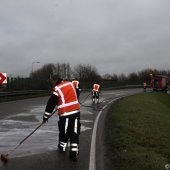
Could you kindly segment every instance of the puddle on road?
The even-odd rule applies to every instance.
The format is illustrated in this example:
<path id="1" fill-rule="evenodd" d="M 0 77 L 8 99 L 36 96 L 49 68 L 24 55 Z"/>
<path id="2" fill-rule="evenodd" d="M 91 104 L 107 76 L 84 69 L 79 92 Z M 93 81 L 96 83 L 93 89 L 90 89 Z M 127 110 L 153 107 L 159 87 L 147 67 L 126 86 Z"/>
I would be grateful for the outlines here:
<path id="1" fill-rule="evenodd" d="M 36 107 L 31 109 L 27 112 L 25 113 L 21 113 L 9 116 L 2 120 L 0 120 L 0 153 L 6 153 L 14 148 L 28 135 L 42 122 L 43 113 L 45 108 L 45 106 L 38 106 Z M 21 157 L 29 155 L 42 153 L 47 151 L 49 150 L 53 150 L 57 149 L 58 141 L 58 118 L 57 114 L 55 114 L 49 119 L 48 123 L 45 124 L 41 127 L 21 145 L 15 150 L 14 154 L 11 154 L 10 157 Z M 90 130 L 91 128 L 87 126 L 90 122 L 91 124 L 93 122 L 89 120 L 81 120 L 82 125 L 81 127 L 81 131 L 83 132 L 87 130 Z M 82 114 L 87 114 L 87 110 L 86 112 L 85 109 L 80 109 L 82 110 Z"/>

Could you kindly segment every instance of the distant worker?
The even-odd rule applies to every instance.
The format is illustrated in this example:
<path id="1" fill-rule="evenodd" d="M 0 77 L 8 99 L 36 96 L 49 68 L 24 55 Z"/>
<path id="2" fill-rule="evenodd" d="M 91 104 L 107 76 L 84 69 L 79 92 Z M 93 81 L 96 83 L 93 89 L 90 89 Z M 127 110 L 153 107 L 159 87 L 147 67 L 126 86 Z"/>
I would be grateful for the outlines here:
<path id="1" fill-rule="evenodd" d="M 57 76 L 53 76 L 54 87 L 53 90 L 52 94 L 47 103 L 43 117 L 44 122 L 48 121 L 48 120 L 56 106 L 58 107 L 58 111 L 59 119 L 58 123 L 59 133 L 59 140 L 58 147 L 60 151 L 65 152 L 68 144 L 68 141 L 70 141 L 70 148 L 69 155 L 71 160 L 73 161 L 77 161 L 79 150 L 79 145 L 80 125 L 80 105 L 77 99 L 76 93 L 72 83 L 67 81 L 62 81 L 62 79 Z"/>
<path id="2" fill-rule="evenodd" d="M 143 86 L 144 92 L 146 92 L 146 89 L 147 85 L 146 81 L 144 81 Z"/>
<path id="3" fill-rule="evenodd" d="M 99 103 L 99 95 L 101 88 L 98 82 L 97 82 L 93 84 L 92 91 L 92 102 L 95 103 L 95 102 Z"/>
<path id="4" fill-rule="evenodd" d="M 72 79 L 72 83 L 75 88 L 78 100 L 79 100 L 79 98 L 81 90 L 80 83 L 76 77 L 73 81 Z"/>
<path id="5" fill-rule="evenodd" d="M 154 88 L 154 79 L 151 79 L 150 83 L 150 87 L 153 88 Z"/>

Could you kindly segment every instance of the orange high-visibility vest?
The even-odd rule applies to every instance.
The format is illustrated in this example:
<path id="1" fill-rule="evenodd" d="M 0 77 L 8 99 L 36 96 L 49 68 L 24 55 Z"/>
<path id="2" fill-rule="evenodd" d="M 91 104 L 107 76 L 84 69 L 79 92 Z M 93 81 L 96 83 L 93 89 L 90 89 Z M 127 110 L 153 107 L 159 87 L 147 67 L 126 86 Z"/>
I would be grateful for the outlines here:
<path id="1" fill-rule="evenodd" d="M 74 80 L 73 79 L 72 83 L 75 88 L 78 88 L 79 82 L 80 81 Z"/>
<path id="2" fill-rule="evenodd" d="M 58 110 L 58 114 L 62 116 L 73 114 L 79 112 L 80 106 L 79 102 L 78 101 L 74 86 L 72 86 L 74 85 L 70 82 L 64 81 L 66 82 L 62 82 L 55 86 L 53 90 L 53 94 L 58 96 L 58 104 L 57 102 Z"/>
<path id="3" fill-rule="evenodd" d="M 93 91 L 98 92 L 100 87 L 100 85 L 98 84 L 94 84 L 93 87 Z"/>

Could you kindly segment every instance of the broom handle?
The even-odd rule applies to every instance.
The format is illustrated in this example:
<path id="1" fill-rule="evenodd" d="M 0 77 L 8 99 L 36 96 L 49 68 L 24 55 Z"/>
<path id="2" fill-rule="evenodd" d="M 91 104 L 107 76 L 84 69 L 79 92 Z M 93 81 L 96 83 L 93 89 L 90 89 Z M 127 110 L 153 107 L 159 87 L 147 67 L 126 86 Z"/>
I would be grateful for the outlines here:
<path id="1" fill-rule="evenodd" d="M 38 127 L 27 136 L 14 148 L 8 152 L 8 155 L 15 151 L 23 142 L 33 134 L 36 130 L 42 126 L 45 122 L 43 122 L 39 125 L 38 126 Z"/>
<path id="2" fill-rule="evenodd" d="M 27 139 L 38 129 L 45 123 L 44 121 L 36 127 L 31 133 L 22 140 L 19 144 L 21 144 Z M 57 108 L 50 116 L 49 118 L 58 110 Z"/>
<path id="3" fill-rule="evenodd" d="M 13 149 L 7 153 L 9 154 L 16 150 L 23 142 L 27 139 L 38 129 L 45 123 L 44 121 L 35 128 L 37 129 L 35 129 L 27 136 Z M 57 108 L 50 116 L 49 118 L 58 110 Z"/>
<path id="4" fill-rule="evenodd" d="M 27 136 L 17 145 L 16 146 L 16 147 L 9 151 L 8 154 L 8 155 L 15 151 L 21 144 L 33 134 L 36 130 L 42 126 L 45 122 L 43 122 L 39 125 L 38 126 L 38 127 Z"/>
<path id="5" fill-rule="evenodd" d="M 21 144 L 27 139 L 38 129 L 45 123 L 44 120 L 41 124 L 36 127 L 36 129 L 35 129 L 27 136 L 18 144 Z"/>

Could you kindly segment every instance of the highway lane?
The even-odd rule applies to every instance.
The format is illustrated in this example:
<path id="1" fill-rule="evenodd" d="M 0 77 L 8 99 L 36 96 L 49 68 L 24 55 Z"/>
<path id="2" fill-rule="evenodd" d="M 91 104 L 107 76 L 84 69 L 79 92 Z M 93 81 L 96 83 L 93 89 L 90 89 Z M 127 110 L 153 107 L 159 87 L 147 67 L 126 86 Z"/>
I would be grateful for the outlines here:
<path id="1" fill-rule="evenodd" d="M 9 156 L 10 160 L 7 164 L 0 163 L 0 169 L 5 170 L 35 170 L 44 170 L 48 169 L 53 170 L 73 170 L 87 170 L 93 167 L 91 164 L 96 164 L 95 162 L 89 161 L 91 157 L 91 152 L 93 155 L 95 151 L 91 150 L 91 139 L 93 135 L 93 127 L 97 116 L 100 112 L 102 108 L 115 98 L 142 92 L 142 89 L 125 89 L 123 90 L 104 91 L 101 96 L 100 104 L 92 104 L 91 97 L 90 93 L 82 93 L 81 95 L 80 102 L 83 101 L 81 108 L 81 122 L 80 149 L 80 153 L 78 162 L 70 162 L 68 155 L 68 151 L 64 154 L 59 152 L 57 148 L 58 140 L 58 129 L 57 125 L 58 121 L 58 116 L 54 115 L 51 117 L 49 121 L 45 124 L 38 130 L 27 140 L 12 154 Z M 0 153 L 3 153 L 12 149 L 24 138 L 33 130 L 35 129 L 37 125 L 41 123 L 43 114 L 48 97 L 42 97 L 38 98 L 28 99 L 2 103 L 0 105 Z"/>

